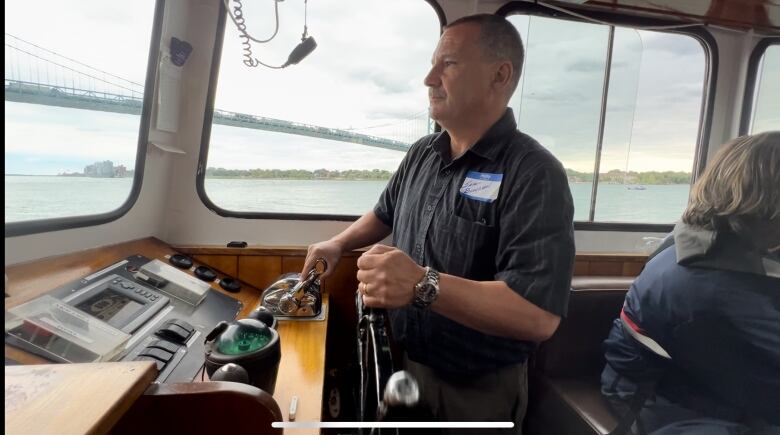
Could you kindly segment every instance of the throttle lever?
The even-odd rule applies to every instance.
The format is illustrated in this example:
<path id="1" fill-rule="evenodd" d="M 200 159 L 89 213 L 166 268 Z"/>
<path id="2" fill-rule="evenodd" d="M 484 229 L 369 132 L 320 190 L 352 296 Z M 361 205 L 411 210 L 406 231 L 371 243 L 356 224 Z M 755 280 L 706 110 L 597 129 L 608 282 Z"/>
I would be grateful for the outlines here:
<path id="1" fill-rule="evenodd" d="M 313 267 L 305 280 L 301 280 L 286 294 L 279 299 L 279 310 L 286 314 L 292 314 L 300 307 L 306 291 L 321 275 L 327 271 L 328 267 L 327 261 L 323 258 L 317 258 Z"/>

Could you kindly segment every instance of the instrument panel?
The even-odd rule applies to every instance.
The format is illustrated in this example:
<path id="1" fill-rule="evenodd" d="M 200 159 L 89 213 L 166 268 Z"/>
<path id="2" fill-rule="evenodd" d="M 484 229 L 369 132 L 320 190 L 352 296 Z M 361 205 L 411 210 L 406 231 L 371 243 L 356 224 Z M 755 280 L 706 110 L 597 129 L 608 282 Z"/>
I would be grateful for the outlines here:
<path id="1" fill-rule="evenodd" d="M 72 311 L 70 317 L 79 318 L 88 317 L 79 333 L 73 331 L 78 328 L 58 326 L 60 332 L 54 333 L 35 326 L 34 319 L 22 319 L 21 324 L 10 329 L 6 320 L 6 342 L 54 362 L 87 362 L 74 359 L 92 357 L 89 352 L 73 352 L 79 346 L 66 341 L 64 347 L 67 352 L 63 352 L 63 338 L 70 333 L 80 338 L 82 343 L 91 341 L 90 332 L 97 329 L 95 325 L 105 325 L 102 330 L 115 329 L 129 335 L 122 348 L 110 357 L 111 361 L 149 360 L 155 362 L 159 371 L 157 382 L 191 382 L 204 365 L 204 337 L 218 322 L 234 320 L 242 308 L 242 302 L 209 288 L 204 300 L 195 305 L 176 296 L 176 292 L 166 293 L 164 284 L 154 288 L 136 275 L 141 268 L 152 260 L 140 255 L 133 255 L 102 270 L 53 290 L 45 296 L 54 297 L 55 304 L 77 309 L 61 311 L 57 313 Z M 47 322 L 57 321 L 60 316 L 54 315 Z"/>

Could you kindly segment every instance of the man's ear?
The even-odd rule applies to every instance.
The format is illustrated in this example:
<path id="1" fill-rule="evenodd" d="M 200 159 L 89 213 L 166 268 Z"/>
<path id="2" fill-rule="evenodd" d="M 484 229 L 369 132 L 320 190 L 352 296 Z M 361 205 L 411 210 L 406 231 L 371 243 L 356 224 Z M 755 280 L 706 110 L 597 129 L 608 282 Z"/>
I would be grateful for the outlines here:
<path id="1" fill-rule="evenodd" d="M 510 85 L 512 77 L 514 72 L 511 62 L 507 61 L 502 61 L 499 65 L 495 73 L 494 78 L 494 84 L 501 88 L 508 88 Z"/>

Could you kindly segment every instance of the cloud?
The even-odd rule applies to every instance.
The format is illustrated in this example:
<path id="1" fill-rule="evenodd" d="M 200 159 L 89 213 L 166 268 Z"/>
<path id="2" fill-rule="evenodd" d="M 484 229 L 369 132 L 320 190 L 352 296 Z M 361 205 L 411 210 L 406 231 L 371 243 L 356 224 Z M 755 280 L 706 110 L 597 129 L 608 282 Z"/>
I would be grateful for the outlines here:
<path id="1" fill-rule="evenodd" d="M 546 88 L 524 90 L 523 96 L 528 99 L 540 101 L 550 105 L 559 104 L 568 104 L 582 101 L 585 94 L 573 90 L 570 92 L 561 92 L 561 88 L 566 86 L 565 85 L 555 88 Z"/>
<path id="2" fill-rule="evenodd" d="M 134 168 L 138 144 L 139 116 L 18 103 L 5 101 L 5 149 L 6 155 L 24 156 L 28 164 L 23 173 L 36 173 L 41 163 L 50 161 L 67 162 L 70 166 L 60 169 L 72 171 L 82 171 L 84 164 L 105 160 L 111 160 L 116 164 L 122 164 L 129 168 Z M 99 129 L 92 128 L 99 124 Z"/>
<path id="3" fill-rule="evenodd" d="M 599 59 L 599 60 L 583 58 L 584 59 L 578 59 L 572 62 L 567 65 L 566 70 L 573 72 L 582 72 L 587 73 L 598 72 L 603 74 L 605 67 L 605 63 L 604 59 Z"/>
<path id="4" fill-rule="evenodd" d="M 208 161 L 208 166 L 241 169 L 304 169 L 311 170 L 323 168 L 330 170 L 361 169 L 382 169 L 395 171 L 404 155 L 402 152 L 355 144 L 280 133 L 235 128 L 223 126 L 216 126 L 212 131 Z"/>
<path id="5" fill-rule="evenodd" d="M 687 37 L 676 35 L 661 35 L 618 29 L 616 36 L 602 158 L 602 169 L 624 169 L 627 159 L 631 170 L 691 170 L 698 131 L 705 61 L 701 47 Z M 527 57 L 522 85 L 511 102 L 519 119 L 520 128 L 535 137 L 569 168 L 591 171 L 594 164 L 606 48 L 604 32 L 595 25 L 579 23 L 575 24 L 533 17 L 529 26 L 531 33 L 527 47 Z M 684 50 L 663 48 L 677 43 L 687 45 Z M 650 48 L 640 45 L 650 38 Z M 630 156 L 626 155 L 630 143 Z"/>
<path id="6" fill-rule="evenodd" d="M 97 69 L 109 72 L 139 83 L 144 83 L 148 58 L 148 52 L 155 6 L 153 0 L 141 0 L 130 2 L 110 2 L 94 0 L 79 1 L 77 5 L 65 2 L 40 0 L 36 2 L 33 25 L 26 17 L 30 17 L 30 4 L 25 2 L 5 2 L 5 32 L 73 59 L 79 60 Z M 48 71 L 40 70 L 40 74 L 62 73 L 52 66 Z M 6 37 L 7 42 L 19 43 Z M 96 77 L 103 77 L 96 70 Z"/>
<path id="7" fill-rule="evenodd" d="M 694 56 L 703 52 L 703 47 L 698 41 L 692 37 L 678 34 L 674 34 L 678 37 L 669 37 L 669 34 L 665 34 L 660 32 L 644 31 L 638 31 L 641 37 L 643 46 L 645 51 L 661 51 L 681 57 L 690 56 Z"/>
<path id="8" fill-rule="evenodd" d="M 410 83 L 408 79 L 401 74 L 395 74 L 391 71 L 383 71 L 374 69 L 360 68 L 347 73 L 348 78 L 354 82 L 367 81 L 378 87 L 383 94 L 409 93 L 419 89 L 421 85 Z"/>
<path id="9" fill-rule="evenodd" d="M 241 48 L 235 29 L 228 28 L 225 41 L 216 106 L 222 109 L 332 127 L 362 126 L 404 119 L 428 107 L 427 93 L 422 81 L 430 65 L 430 58 L 438 39 L 438 20 L 432 8 L 424 2 L 409 0 L 394 2 L 352 0 L 330 3 L 325 7 L 309 2 L 308 32 L 318 40 L 318 48 L 299 64 L 281 71 L 262 68 L 249 69 L 240 64 Z M 300 38 L 303 20 L 303 3 L 280 3 L 280 28 L 278 37 L 269 44 L 257 45 L 255 52 L 265 60 L 284 59 Z"/>

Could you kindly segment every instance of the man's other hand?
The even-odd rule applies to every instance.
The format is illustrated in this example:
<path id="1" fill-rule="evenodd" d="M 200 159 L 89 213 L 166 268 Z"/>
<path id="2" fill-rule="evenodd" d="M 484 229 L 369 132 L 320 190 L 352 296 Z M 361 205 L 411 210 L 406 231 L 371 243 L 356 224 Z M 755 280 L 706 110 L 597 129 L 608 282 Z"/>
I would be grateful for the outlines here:
<path id="1" fill-rule="evenodd" d="M 415 285 L 420 281 L 425 274 L 425 269 L 417 264 L 404 252 L 396 248 L 379 244 L 374 246 L 360 257 L 357 262 L 358 269 L 357 276 L 359 283 L 359 290 L 363 296 L 363 302 L 368 307 L 391 308 L 398 308 L 409 304 L 413 301 Z"/>
<path id="2" fill-rule="evenodd" d="M 308 248 L 307 254 L 301 274 L 304 280 L 314 265 L 317 258 L 324 258 L 327 263 L 327 269 L 320 278 L 324 278 L 330 275 L 335 269 L 343 253 L 343 250 L 340 244 L 331 240 L 329 240 L 310 245 Z"/>

